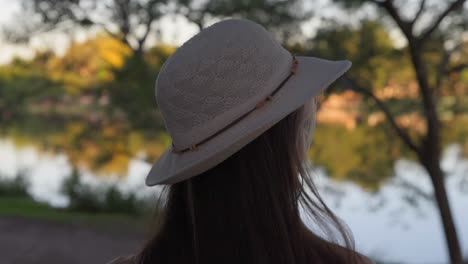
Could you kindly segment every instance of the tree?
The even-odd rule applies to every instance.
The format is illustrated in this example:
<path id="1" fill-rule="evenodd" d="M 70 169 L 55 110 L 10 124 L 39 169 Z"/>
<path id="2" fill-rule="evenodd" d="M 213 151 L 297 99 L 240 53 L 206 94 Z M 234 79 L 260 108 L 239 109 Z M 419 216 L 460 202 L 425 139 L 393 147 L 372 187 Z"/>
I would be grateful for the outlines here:
<path id="1" fill-rule="evenodd" d="M 18 27 L 16 24 L 10 27 L 4 28 L 3 32 L 7 39 L 15 41 L 25 41 L 36 34 L 56 30 L 69 31 L 74 28 L 88 28 L 92 26 L 96 26 L 102 29 L 112 36 L 128 46 L 138 54 L 142 52 L 150 34 L 156 30 L 157 22 L 170 10 L 169 0 L 113 0 L 109 1 L 87 0 L 21 0 L 23 8 L 22 12 L 29 15 L 28 23 L 24 23 Z"/>
<path id="2" fill-rule="evenodd" d="M 176 47 L 166 46 L 155 46 L 149 50 L 142 56 L 136 56 L 127 58 L 122 67 L 113 70 L 114 79 L 103 87 L 110 98 L 112 103 L 112 109 L 116 109 L 123 110 L 128 120 L 134 128 L 150 130 L 152 129 L 159 130 L 163 129 L 164 125 L 159 111 L 154 106 L 154 89 L 153 89 L 155 78 L 165 60 L 173 53 Z"/>
<path id="3" fill-rule="evenodd" d="M 116 77 L 114 71 L 123 67 L 127 57 L 131 56 L 132 52 L 128 47 L 117 40 L 105 34 L 101 34 L 93 38 L 88 39 L 82 43 L 72 42 L 69 47 L 62 56 L 53 56 L 43 62 L 41 67 L 45 69 L 52 80 L 63 83 L 65 92 L 70 95 L 91 94 L 98 96 L 102 91 L 103 84 L 113 81 Z"/>
<path id="4" fill-rule="evenodd" d="M 62 84 L 54 80 L 47 75 L 47 72 L 41 64 L 41 60 L 48 60 L 54 55 L 45 51 L 45 53 L 38 53 L 35 59 L 32 62 L 19 59 L 15 59 L 10 65 L 5 65 L 0 67 L 0 121 L 7 121 L 14 118 L 20 114 L 24 113 L 30 107 L 32 102 L 49 98 L 55 98 L 59 96 L 62 88 Z"/>
<path id="5" fill-rule="evenodd" d="M 392 176 L 392 166 L 398 157 L 395 153 L 395 149 L 401 148 L 398 142 L 389 142 L 384 124 L 374 127 L 370 127 L 366 125 L 358 126 L 352 130 L 348 130 L 344 127 L 335 125 L 320 124 L 314 131 L 314 138 L 313 147 L 309 151 L 309 156 L 314 163 L 324 167 L 328 175 L 335 180 L 342 181 L 352 181 L 368 191 L 376 192 L 382 184 Z"/>
<path id="6" fill-rule="evenodd" d="M 377 89 L 383 88 L 389 81 L 396 82 L 402 85 L 411 81 L 412 77 L 410 63 L 405 52 L 395 47 L 395 44 L 386 28 L 381 22 L 374 20 L 364 20 L 357 26 L 352 26 L 348 24 L 331 23 L 318 29 L 317 33 L 312 39 L 308 41 L 309 47 L 307 47 L 305 52 L 309 55 L 314 56 L 321 56 L 332 59 L 339 59 L 346 58 L 354 63 L 349 72 L 351 76 L 359 76 L 360 83 L 364 83 Z M 347 88 L 338 86 L 335 88 Z M 327 88 L 326 92 L 331 92 Z"/>
<path id="7" fill-rule="evenodd" d="M 310 17 L 311 13 L 303 11 L 302 0 L 261 0 L 249 1 L 207 0 L 203 1 L 193 0 L 114 0 L 107 1 L 86 0 L 22 0 L 23 13 L 27 13 L 30 17 L 27 22 L 3 28 L 3 35 L 10 41 L 28 41 L 34 34 L 58 30 L 68 32 L 75 28 L 88 28 L 94 26 L 102 29 L 134 50 L 137 55 L 141 54 L 150 35 L 159 35 L 158 23 L 163 16 L 172 15 L 182 15 L 198 26 L 200 30 L 205 27 L 210 18 L 237 17 L 242 17 L 250 19 L 273 29 L 283 28 L 288 25 L 287 30 L 277 30 L 285 40 L 299 30 L 297 23 Z"/>
<path id="8" fill-rule="evenodd" d="M 221 0 L 208 0 L 204 1 L 192 0 L 178 0 L 179 5 L 177 13 L 184 15 L 190 21 L 196 24 L 201 30 L 208 24 L 209 20 L 214 18 L 239 17 L 249 19 L 258 23 L 276 32 L 281 39 L 286 42 L 291 38 L 298 35 L 300 31 L 299 23 L 306 20 L 312 16 L 312 12 L 306 11 L 303 7 L 304 2 L 301 0 L 259 0 L 243 1 Z"/>
<path id="9" fill-rule="evenodd" d="M 367 96 L 373 100 L 384 113 L 391 126 L 407 147 L 413 151 L 430 176 L 444 229 L 451 263 L 462 263 L 462 255 L 446 192 L 444 181 L 444 173 L 440 167 L 441 143 L 441 124 L 437 110 L 438 104 L 438 96 L 443 85 L 450 73 L 462 71 L 468 67 L 466 59 L 454 65 L 460 48 L 465 44 L 461 33 L 465 31 L 468 24 L 468 11 L 463 6 L 467 0 L 458 0 L 450 1 L 444 6 L 437 2 L 430 6 L 427 0 L 420 0 L 412 17 L 407 15 L 412 6 L 407 3 L 391 0 L 355 0 L 351 1 L 335 0 L 348 8 L 359 7 L 368 3 L 372 4 L 385 13 L 402 33 L 407 43 L 407 48 L 412 67 L 419 87 L 419 93 L 422 109 L 427 126 L 427 133 L 416 140 L 409 135 L 408 131 L 398 125 L 393 114 L 385 103 L 376 96 L 373 87 L 353 79 L 350 75 L 342 79 L 346 86 Z M 437 41 L 439 46 L 438 62 L 436 67 L 430 68 L 428 52 Z M 430 22 L 426 23 L 418 23 L 424 19 Z"/>
<path id="10" fill-rule="evenodd" d="M 369 190 L 376 191 L 389 178 L 393 175 L 392 166 L 397 158 L 408 153 L 402 153 L 405 149 L 401 147 L 401 143 L 388 132 L 388 124 L 382 123 L 372 127 L 367 124 L 367 115 L 378 110 L 369 100 L 363 100 L 355 114 L 357 126 L 353 130 L 323 124 L 317 127 L 313 147 L 310 151 L 311 159 L 318 164 L 325 166 L 329 175 L 339 180 L 350 180 Z M 359 81 L 380 89 L 389 84 L 405 86 L 410 80 L 410 73 L 409 60 L 405 58 L 405 54 L 395 47 L 395 43 L 390 37 L 387 29 L 381 22 L 374 20 L 364 20 L 358 25 L 340 24 L 332 21 L 318 29 L 314 37 L 307 42 L 300 54 L 336 59 L 347 58 L 354 63 L 349 72 L 352 76 L 359 76 Z M 403 115 L 414 109 L 402 106 L 402 101 L 409 99 L 395 100 L 390 106 L 393 112 L 399 108 L 398 114 Z M 337 85 L 324 91 L 326 97 L 347 88 Z M 332 144 L 340 147 L 330 147 Z"/>

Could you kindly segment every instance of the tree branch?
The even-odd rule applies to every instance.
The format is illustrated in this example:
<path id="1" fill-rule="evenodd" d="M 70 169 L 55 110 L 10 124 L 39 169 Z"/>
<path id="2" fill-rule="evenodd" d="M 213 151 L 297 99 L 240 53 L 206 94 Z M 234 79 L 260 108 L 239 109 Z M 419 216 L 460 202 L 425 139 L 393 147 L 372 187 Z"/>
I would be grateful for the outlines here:
<path id="1" fill-rule="evenodd" d="M 139 52 L 143 51 L 143 48 L 147 38 L 148 37 L 150 32 L 151 32 L 152 24 L 154 20 L 154 16 L 151 14 L 150 14 L 145 24 L 145 31 L 142 37 L 138 38 L 137 42 L 138 42 L 137 52 Z"/>
<path id="2" fill-rule="evenodd" d="M 95 25 L 100 25 L 106 33 L 110 35 L 112 37 L 119 41 L 120 41 L 131 49 L 134 50 L 134 49 L 131 45 L 126 37 L 127 36 L 117 34 L 111 31 L 104 25 L 100 23 L 99 23 Z"/>
<path id="3" fill-rule="evenodd" d="M 141 52 L 143 49 L 145 43 L 151 31 L 154 20 L 155 22 L 161 15 L 160 10 L 156 8 L 160 1 L 154 0 L 150 0 L 143 8 L 147 13 L 147 17 L 145 23 L 144 22 L 145 27 L 145 31 L 143 35 L 139 38 L 137 39 L 138 43 L 137 52 Z"/>
<path id="4" fill-rule="evenodd" d="M 461 49 L 463 45 L 463 42 L 456 45 L 452 48 L 448 50 L 443 50 L 442 58 L 437 68 L 436 84 L 434 88 L 434 98 L 438 98 L 439 93 L 441 88 L 442 80 L 446 74 L 454 73 L 462 71 L 466 68 L 468 68 L 468 63 L 462 63 L 458 65 L 450 67 L 450 69 L 448 66 L 450 62 L 452 55 Z"/>
<path id="5" fill-rule="evenodd" d="M 443 79 L 445 76 L 446 71 L 447 73 L 447 65 L 449 64 L 452 53 L 443 49 L 442 59 L 441 60 L 437 67 L 437 74 L 435 84 L 433 91 L 433 98 L 437 98 L 440 93 L 441 88 Z"/>
<path id="6" fill-rule="evenodd" d="M 437 29 L 440 24 L 448 15 L 450 13 L 455 10 L 459 8 L 462 8 L 466 0 L 457 0 L 453 2 L 435 19 L 435 20 L 432 25 L 427 28 L 421 35 L 419 39 L 421 40 L 419 41 L 423 41 L 426 39 Z"/>
<path id="7" fill-rule="evenodd" d="M 413 27 L 414 25 L 420 17 L 422 14 L 425 8 L 426 0 L 421 0 L 418 11 L 416 13 L 411 23 L 412 25 Z"/>
<path id="8" fill-rule="evenodd" d="M 447 72 L 448 73 L 455 73 L 460 72 L 466 69 L 468 69 L 468 63 L 463 63 L 459 64 L 448 69 Z"/>
<path id="9" fill-rule="evenodd" d="M 186 6 L 187 10 L 187 12 L 185 15 L 188 20 L 196 25 L 200 31 L 204 28 L 205 24 L 205 16 L 214 12 L 211 8 L 213 8 L 209 5 L 213 3 L 211 1 L 207 1 L 204 5 L 198 8 L 194 8 L 193 6 L 189 5 Z"/>
<path id="10" fill-rule="evenodd" d="M 392 0 L 379 1 L 375 0 L 370 1 L 385 9 L 390 16 L 391 16 L 403 33 L 407 38 L 408 40 L 412 40 L 413 39 L 412 30 L 412 26 L 411 22 L 404 20 L 400 15 Z"/>
<path id="11" fill-rule="evenodd" d="M 414 184 L 409 181 L 402 178 L 398 178 L 396 185 L 408 189 L 408 190 L 413 192 L 418 196 L 430 202 L 435 202 L 434 196 L 432 193 L 428 193 L 422 190 L 421 188 Z"/>
<path id="12" fill-rule="evenodd" d="M 345 87 L 351 89 L 355 91 L 371 98 L 383 112 L 393 128 L 397 134 L 404 142 L 408 147 L 419 155 L 420 149 L 413 141 L 410 137 L 406 130 L 405 130 L 398 125 L 394 117 L 385 103 L 381 100 L 374 94 L 370 88 L 364 87 L 360 85 L 352 79 L 345 75 L 339 79 Z"/>

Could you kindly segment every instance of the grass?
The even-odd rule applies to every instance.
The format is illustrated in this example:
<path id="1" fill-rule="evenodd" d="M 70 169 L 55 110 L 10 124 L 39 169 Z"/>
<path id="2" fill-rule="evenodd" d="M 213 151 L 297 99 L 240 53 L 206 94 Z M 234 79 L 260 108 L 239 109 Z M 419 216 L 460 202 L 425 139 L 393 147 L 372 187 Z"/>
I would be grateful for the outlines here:
<path id="1" fill-rule="evenodd" d="M 122 214 L 108 213 L 90 214 L 92 213 L 78 212 L 72 211 L 65 209 L 59 209 L 53 208 L 45 204 L 39 203 L 28 197 L 0 197 L 0 216 L 10 216 L 53 221 L 60 223 L 70 224 L 84 226 L 106 231 L 116 231 L 114 230 L 133 232 L 141 232 L 147 225 L 149 217 L 147 216 L 131 216 Z"/>

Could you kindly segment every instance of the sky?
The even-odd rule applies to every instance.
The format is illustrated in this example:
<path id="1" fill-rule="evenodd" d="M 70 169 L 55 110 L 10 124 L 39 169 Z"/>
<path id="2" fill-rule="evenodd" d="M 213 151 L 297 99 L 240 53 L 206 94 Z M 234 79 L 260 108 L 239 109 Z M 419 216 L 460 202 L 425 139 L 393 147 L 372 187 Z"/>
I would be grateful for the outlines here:
<path id="1" fill-rule="evenodd" d="M 32 38 L 29 44 L 9 44 L 0 38 L 0 65 L 10 62 L 12 58 L 19 56 L 25 58 L 32 58 L 37 50 L 52 49 L 59 55 L 64 53 L 70 42 L 70 38 L 62 33 L 52 33 L 42 34 Z M 198 32 L 198 28 L 194 24 L 190 23 L 183 17 L 180 16 L 175 19 L 168 17 L 163 18 L 161 22 L 162 34 L 162 42 L 180 45 Z M 0 27 L 14 23 L 17 16 L 21 14 L 20 0 L 0 0 Z M 334 17 L 347 17 L 351 20 L 357 20 L 355 16 L 350 15 L 334 7 L 329 7 L 330 0 L 316 0 L 314 3 L 315 10 L 319 10 L 318 15 L 329 18 Z M 302 24 L 301 28 L 305 37 L 312 37 L 317 29 L 320 25 L 320 20 L 315 15 L 312 19 Z M 403 44 L 401 34 L 395 30 L 390 33 L 396 41 L 397 47 L 399 42 Z M 90 34 L 83 31 L 78 33 L 74 36 L 75 40 L 82 41 Z M 376 14 L 373 8 L 364 8 L 360 14 Z M 150 44 L 154 44 L 154 40 L 149 39 Z M 92 34 L 99 32 L 97 28 Z M 304 7 L 308 9 L 311 7 Z"/>
<path id="2" fill-rule="evenodd" d="M 7 64 L 13 57 L 18 56 L 25 58 L 31 58 L 35 55 L 35 50 L 51 49 L 59 54 L 63 54 L 70 42 L 70 38 L 63 34 L 55 33 L 47 33 L 31 39 L 30 43 L 26 44 L 9 44 L 0 38 L 0 64 Z M 180 45 L 198 32 L 198 28 L 194 25 L 190 23 L 183 17 L 179 17 L 174 20 L 168 17 L 164 17 L 161 22 L 162 34 L 162 41 L 170 44 Z M 0 0 L 0 27 L 11 24 L 21 12 L 20 1 Z M 331 16 L 339 16 L 338 11 L 328 7 L 329 0 L 316 0 L 314 4 L 320 11 L 322 15 Z M 318 18 L 313 18 L 301 26 L 306 37 L 312 35 L 319 24 Z M 80 32 L 74 39 L 83 40 L 86 38 L 86 33 Z"/>
<path id="3" fill-rule="evenodd" d="M 25 58 L 31 58 L 35 55 L 35 50 L 52 49 L 58 54 L 63 54 L 70 43 L 70 38 L 62 33 L 47 33 L 32 38 L 29 44 L 15 44 L 7 43 L 2 39 L 0 39 L 0 64 L 6 64 L 13 58 L 17 56 Z M 187 22 L 183 17 L 179 17 L 174 20 L 168 17 L 164 17 L 161 22 L 161 26 L 164 30 L 162 32 L 162 41 L 165 42 L 177 45 L 181 44 L 198 32 L 198 28 L 194 25 Z M 20 14 L 21 8 L 19 1 L 4 0 L 0 0 L 0 27 L 11 24 L 16 18 L 14 17 Z M 98 33 L 96 32 L 86 33 L 82 31 L 77 33 L 74 37 L 79 41 L 83 41 L 90 34 Z"/>
<path id="4" fill-rule="evenodd" d="M 7 62 L 15 55 L 21 55 L 25 57 L 31 57 L 33 54 L 32 50 L 28 47 L 24 46 L 12 45 L 5 44 L 2 39 L 0 42 L 0 64 L 3 64 Z M 15 12 L 19 11 L 20 7 L 18 1 L 4 0 L 0 0 L 0 27 L 8 23 L 13 20 L 13 16 Z"/>

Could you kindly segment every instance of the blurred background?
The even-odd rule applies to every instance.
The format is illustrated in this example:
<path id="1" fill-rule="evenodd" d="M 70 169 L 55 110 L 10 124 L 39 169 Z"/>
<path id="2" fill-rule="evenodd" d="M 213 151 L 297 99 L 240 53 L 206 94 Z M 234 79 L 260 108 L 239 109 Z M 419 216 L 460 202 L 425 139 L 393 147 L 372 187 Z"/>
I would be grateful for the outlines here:
<path id="1" fill-rule="evenodd" d="M 253 20 L 267 27 L 287 49 L 295 53 L 332 59 L 349 59 L 354 63 L 350 72 L 322 95 L 314 141 L 309 153 L 318 187 L 330 207 L 348 224 L 354 235 L 357 249 L 379 263 L 459 263 L 468 257 L 468 2 L 461 0 L 316 0 L 15 0 L 0 0 L 0 250 L 3 263 L 104 263 L 117 256 L 135 252 L 144 238 L 159 189 L 144 187 L 144 178 L 151 165 L 170 143 L 154 98 L 154 83 L 161 65 L 182 43 L 205 27 L 227 17 L 241 17 Z"/>

